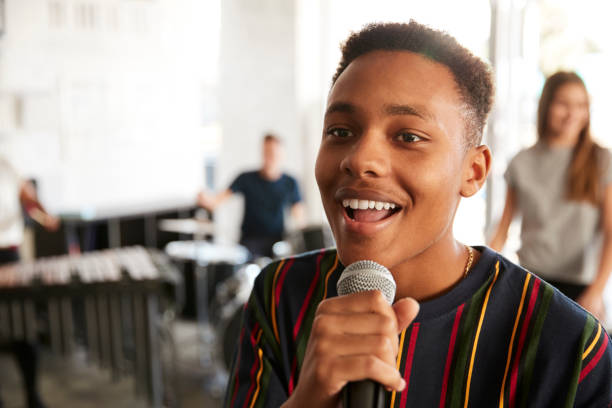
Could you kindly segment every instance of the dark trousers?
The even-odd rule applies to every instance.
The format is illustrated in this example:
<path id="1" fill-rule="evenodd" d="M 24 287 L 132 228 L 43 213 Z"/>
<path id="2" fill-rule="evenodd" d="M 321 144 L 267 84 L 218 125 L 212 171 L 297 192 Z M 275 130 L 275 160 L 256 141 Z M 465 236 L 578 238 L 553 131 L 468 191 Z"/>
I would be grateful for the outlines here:
<path id="1" fill-rule="evenodd" d="M 575 301 L 582 293 L 586 289 L 587 285 L 576 284 L 559 281 L 547 280 L 547 282 L 554 286 L 565 295 L 571 299 Z"/>
<path id="2" fill-rule="evenodd" d="M 5 353 L 11 353 L 14 357 L 21 372 L 23 381 L 25 394 L 28 408 L 38 408 L 43 407 L 38 395 L 37 388 L 37 355 L 36 348 L 30 343 L 22 340 L 14 341 L 0 342 L 0 352 Z M 19 261 L 19 254 L 17 248 L 2 248 L 0 251 L 0 265 Z M 1 399 L 0 401 L 0 408 L 3 406 Z"/>
<path id="3" fill-rule="evenodd" d="M 11 263 L 19 261 L 19 253 L 17 248 L 0 248 L 0 267 L 4 264 Z"/>
<path id="4" fill-rule="evenodd" d="M 273 250 L 273 244 L 283 239 L 279 236 L 243 236 L 240 241 L 240 244 L 246 247 L 250 252 L 253 259 L 261 257 L 267 257 L 272 258 L 274 257 Z"/>
<path id="5" fill-rule="evenodd" d="M 28 408 L 39 408 L 43 406 L 38 396 L 36 380 L 37 362 L 37 354 L 36 349 L 31 343 L 22 340 L 18 341 L 12 341 L 0 344 L 0 351 L 12 354 L 15 358 L 17 364 L 22 374 L 25 394 Z M 2 403 L 0 400 L 0 407 L 2 407 Z"/>

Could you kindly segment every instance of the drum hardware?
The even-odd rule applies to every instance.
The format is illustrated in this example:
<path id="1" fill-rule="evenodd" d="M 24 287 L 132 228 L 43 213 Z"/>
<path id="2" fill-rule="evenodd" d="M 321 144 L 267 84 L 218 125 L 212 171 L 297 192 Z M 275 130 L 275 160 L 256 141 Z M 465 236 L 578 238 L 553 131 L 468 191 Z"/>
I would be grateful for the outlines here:
<path id="1" fill-rule="evenodd" d="M 196 342 L 200 361 L 199 368 L 204 371 L 203 385 L 205 390 L 212 395 L 220 396 L 224 393 L 227 380 L 227 375 L 223 370 L 219 370 L 220 363 L 216 355 L 217 332 L 214 325 L 216 318 L 216 307 L 213 303 L 220 285 L 224 282 L 233 278 L 239 266 L 244 264 L 248 260 L 249 252 L 244 246 L 213 243 L 201 240 L 194 240 L 190 241 L 174 241 L 167 244 L 164 251 L 174 260 L 193 262 L 194 276 L 192 292 L 195 296 L 196 310 L 196 317 L 198 324 L 198 336 Z M 185 290 L 191 290 L 187 286 Z"/>
<path id="2" fill-rule="evenodd" d="M 282 240 L 282 241 L 275 242 L 272 247 L 272 252 L 275 258 L 281 258 L 286 257 L 290 255 L 295 251 L 292 245 L 289 241 Z"/>
<path id="3" fill-rule="evenodd" d="M 297 230 L 292 231 L 288 233 L 283 241 L 279 241 L 277 251 L 278 249 L 278 254 L 274 253 L 276 257 L 284 257 L 295 254 L 312 251 L 317 249 L 331 247 L 335 245 L 332 233 L 330 227 L 326 225 L 321 225 L 313 224 Z"/>
<path id="4" fill-rule="evenodd" d="M 227 377 L 230 368 L 233 355 L 238 343 L 242 318 L 242 312 L 253 288 L 254 282 L 262 267 L 255 263 L 251 263 L 244 266 L 237 271 L 235 275 L 231 277 L 217 286 L 217 290 L 213 304 L 211 308 L 216 336 L 215 349 L 216 362 Z"/>
<path id="5" fill-rule="evenodd" d="M 214 234 L 214 225 L 211 221 L 194 218 L 181 218 L 179 219 L 163 219 L 158 222 L 158 228 L 162 231 L 184 234 L 205 236 Z"/>

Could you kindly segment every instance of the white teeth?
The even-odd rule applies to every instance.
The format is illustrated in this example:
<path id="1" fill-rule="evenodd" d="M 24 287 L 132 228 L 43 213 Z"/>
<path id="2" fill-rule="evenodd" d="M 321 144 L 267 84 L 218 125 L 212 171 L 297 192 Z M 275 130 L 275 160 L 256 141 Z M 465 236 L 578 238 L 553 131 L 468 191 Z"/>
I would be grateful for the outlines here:
<path id="1" fill-rule="evenodd" d="M 369 209 L 383 210 L 395 209 L 397 204 L 387 202 L 383 202 L 370 200 L 348 199 L 342 199 L 342 206 L 346 208 L 350 208 L 354 210 L 364 210 Z"/>

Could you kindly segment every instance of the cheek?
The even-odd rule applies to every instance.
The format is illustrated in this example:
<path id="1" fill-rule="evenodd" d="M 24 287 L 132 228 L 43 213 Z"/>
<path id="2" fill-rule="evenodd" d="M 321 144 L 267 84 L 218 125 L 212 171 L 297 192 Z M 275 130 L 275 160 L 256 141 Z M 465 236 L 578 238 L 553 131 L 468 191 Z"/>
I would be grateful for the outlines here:
<path id="1" fill-rule="evenodd" d="M 412 193 L 416 212 L 422 212 L 420 216 L 430 220 L 429 227 L 432 231 L 446 227 L 449 221 L 449 217 L 452 218 L 461 193 L 462 167 L 456 162 L 456 158 L 447 156 L 446 160 L 442 159 L 429 163 L 429 165 L 421 167 L 410 181 L 412 188 L 408 188 Z"/>
<path id="2" fill-rule="evenodd" d="M 414 167 L 410 179 L 417 191 L 420 191 L 430 199 L 436 199 L 435 195 L 444 194 L 455 194 L 457 189 L 460 184 L 462 169 L 461 164 L 452 153 L 447 155 L 442 155 L 434 160 L 422 164 Z"/>
<path id="3" fill-rule="evenodd" d="M 562 126 L 563 122 L 567 119 L 569 112 L 567 109 L 559 107 L 555 109 L 551 109 L 549 116 L 549 125 L 558 126 Z"/>
<path id="4" fill-rule="evenodd" d="M 315 164 L 315 177 L 320 190 L 323 191 L 333 178 L 332 164 L 333 156 L 329 154 L 325 148 L 321 148 L 318 153 Z"/>

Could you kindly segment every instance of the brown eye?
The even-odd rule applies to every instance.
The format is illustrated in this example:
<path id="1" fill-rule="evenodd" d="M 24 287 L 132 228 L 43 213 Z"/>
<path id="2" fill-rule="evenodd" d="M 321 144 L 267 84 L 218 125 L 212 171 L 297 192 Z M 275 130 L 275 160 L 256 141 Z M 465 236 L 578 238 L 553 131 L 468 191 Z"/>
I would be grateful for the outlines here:
<path id="1" fill-rule="evenodd" d="M 419 141 L 424 140 L 423 138 L 413 133 L 409 132 L 401 132 L 396 136 L 396 140 L 400 142 L 407 143 L 411 143 Z"/>
<path id="2" fill-rule="evenodd" d="M 329 135 L 338 138 L 347 138 L 353 136 L 353 133 L 349 130 L 345 128 L 332 128 L 327 131 L 327 135 Z"/>

